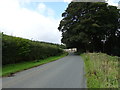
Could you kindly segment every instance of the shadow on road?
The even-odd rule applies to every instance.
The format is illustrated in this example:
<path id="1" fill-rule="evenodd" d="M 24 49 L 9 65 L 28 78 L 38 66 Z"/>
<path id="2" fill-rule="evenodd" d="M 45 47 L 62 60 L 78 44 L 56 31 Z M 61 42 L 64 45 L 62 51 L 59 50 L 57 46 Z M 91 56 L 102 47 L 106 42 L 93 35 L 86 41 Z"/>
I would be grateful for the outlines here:
<path id="1" fill-rule="evenodd" d="M 72 52 L 68 52 L 68 56 L 73 56 L 76 55 Z"/>
<path id="2" fill-rule="evenodd" d="M 79 56 L 73 52 L 68 52 L 68 56 Z"/>

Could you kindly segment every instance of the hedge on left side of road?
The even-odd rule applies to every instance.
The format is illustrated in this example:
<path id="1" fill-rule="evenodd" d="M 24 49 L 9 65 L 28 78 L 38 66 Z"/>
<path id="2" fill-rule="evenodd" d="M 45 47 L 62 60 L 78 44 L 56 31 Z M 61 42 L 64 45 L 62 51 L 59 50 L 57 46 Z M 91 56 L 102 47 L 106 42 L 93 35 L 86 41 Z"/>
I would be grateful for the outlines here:
<path id="1" fill-rule="evenodd" d="M 53 45 L 46 43 L 42 43 L 38 41 L 34 41 L 18 37 L 6 35 L 2 33 L 2 63 L 3 65 L 10 64 L 14 64 L 20 62 L 33 61 L 47 58 L 53 56 L 59 55 L 63 53 L 63 50 L 54 44 Z"/>

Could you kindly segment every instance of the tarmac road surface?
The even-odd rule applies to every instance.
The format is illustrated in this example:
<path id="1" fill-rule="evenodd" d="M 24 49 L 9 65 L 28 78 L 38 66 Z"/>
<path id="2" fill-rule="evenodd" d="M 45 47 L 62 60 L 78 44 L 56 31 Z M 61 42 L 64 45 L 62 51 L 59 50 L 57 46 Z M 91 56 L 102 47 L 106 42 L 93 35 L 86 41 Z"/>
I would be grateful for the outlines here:
<path id="1" fill-rule="evenodd" d="M 16 73 L 14 76 L 10 77 L 6 77 L 2 78 L 2 87 L 5 88 L 86 88 L 86 80 L 84 74 L 85 74 L 84 69 L 84 63 L 81 57 L 76 55 L 70 54 L 69 55 L 63 58 L 56 61 L 51 62 L 47 64 L 42 65 L 37 67 Z"/>

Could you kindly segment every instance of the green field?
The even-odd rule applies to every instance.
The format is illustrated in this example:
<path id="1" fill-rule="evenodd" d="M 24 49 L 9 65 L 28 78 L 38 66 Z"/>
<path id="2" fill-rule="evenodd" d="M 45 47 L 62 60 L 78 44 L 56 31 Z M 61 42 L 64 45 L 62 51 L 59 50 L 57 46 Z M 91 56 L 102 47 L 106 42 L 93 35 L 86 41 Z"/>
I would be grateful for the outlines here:
<path id="1" fill-rule="evenodd" d="M 81 55 L 84 60 L 85 64 L 86 75 L 87 83 L 87 87 L 90 88 L 117 88 L 119 87 L 118 83 L 119 85 L 118 81 L 120 78 L 120 74 L 119 76 L 118 72 L 120 69 L 118 62 L 120 59 L 116 56 L 110 56 L 106 54 L 100 53 L 85 53 Z"/>
<path id="2" fill-rule="evenodd" d="M 32 61 L 19 63 L 13 64 L 9 64 L 2 67 L 2 74 L 0 74 L 2 76 L 9 76 L 14 73 L 17 72 L 31 68 L 37 66 L 48 63 L 49 62 L 57 60 L 67 55 L 67 53 L 65 53 L 63 54 L 58 56 L 54 56 L 41 60 Z"/>

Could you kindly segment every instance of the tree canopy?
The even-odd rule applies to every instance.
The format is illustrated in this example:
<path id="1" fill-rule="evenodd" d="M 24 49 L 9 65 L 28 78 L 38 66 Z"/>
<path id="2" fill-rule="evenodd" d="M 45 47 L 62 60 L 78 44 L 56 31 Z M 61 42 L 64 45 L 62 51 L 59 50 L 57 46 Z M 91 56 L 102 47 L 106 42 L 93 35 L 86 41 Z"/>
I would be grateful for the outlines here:
<path id="1" fill-rule="evenodd" d="M 62 40 L 61 38 L 62 43 L 67 44 L 65 45 L 69 48 L 75 47 L 79 50 L 77 51 L 89 51 L 94 52 L 92 51 L 99 52 L 105 52 L 111 54 L 120 55 L 120 43 L 119 45 L 120 39 L 120 19 L 119 21 L 120 14 L 119 12 L 120 10 L 116 8 L 118 7 L 112 6 L 110 6 L 106 3 L 102 2 L 71 2 L 68 6 L 68 7 L 62 15 L 63 19 L 60 22 L 60 24 L 58 28 L 62 33 Z"/>

